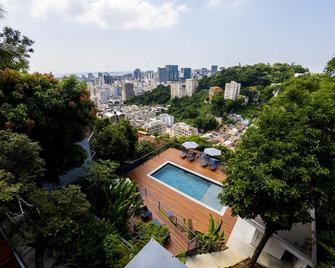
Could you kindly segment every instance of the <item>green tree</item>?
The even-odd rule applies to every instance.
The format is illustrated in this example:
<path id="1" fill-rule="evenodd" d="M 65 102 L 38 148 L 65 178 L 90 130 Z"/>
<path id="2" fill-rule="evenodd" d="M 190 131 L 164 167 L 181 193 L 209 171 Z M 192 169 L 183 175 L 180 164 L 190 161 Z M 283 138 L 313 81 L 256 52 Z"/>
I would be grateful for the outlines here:
<path id="1" fill-rule="evenodd" d="M 27 135 L 23 134 L 14 133 L 10 131 L 6 131 L 0 130 L 0 169 L 5 170 L 13 175 L 13 181 L 29 184 L 33 183 L 44 174 L 44 161 L 40 157 L 41 148 L 37 143 L 30 140 Z"/>
<path id="2" fill-rule="evenodd" d="M 22 188 L 22 183 L 16 183 L 15 184 L 13 175 L 10 173 L 0 169 L 0 213 L 2 213 L 6 211 L 10 203 L 11 203 L 15 196 L 19 194 Z"/>
<path id="3" fill-rule="evenodd" d="M 154 150 L 155 150 L 156 146 L 152 143 L 148 141 L 142 140 L 138 142 L 136 146 L 136 158 L 139 158 L 147 154 L 148 154 Z"/>
<path id="4" fill-rule="evenodd" d="M 335 57 L 334 57 L 330 60 L 329 60 L 324 70 L 325 73 L 330 76 L 335 76 Z"/>
<path id="5" fill-rule="evenodd" d="M 20 31 L 13 29 L 9 27 L 4 27 L 3 31 L 0 34 L 0 69 L 8 68 L 18 70 L 28 70 L 29 66 L 29 61 L 30 55 L 33 51 L 32 46 L 34 42 L 26 36 L 21 36 Z"/>
<path id="6" fill-rule="evenodd" d="M 334 187 L 333 171 L 334 155 L 334 141 L 335 119 L 333 115 L 335 111 L 335 100 L 334 81 L 316 76 L 307 76 L 302 78 L 292 79 L 283 85 L 283 92 L 268 105 L 259 116 L 254 126 L 249 128 L 228 164 L 228 179 L 224 185 L 221 195 L 222 202 L 232 208 L 233 214 L 248 219 L 253 219 L 260 216 L 265 226 L 265 233 L 256 248 L 249 266 L 253 267 L 268 239 L 278 230 L 290 230 L 294 223 L 306 223 L 312 221 L 309 210 L 319 205 L 323 200 L 327 200 Z"/>
<path id="7" fill-rule="evenodd" d="M 55 80 L 52 76 L 39 74 L 29 74 L 7 69 L 0 72 L 0 129 L 9 129 L 14 132 L 25 133 L 34 141 L 38 142 L 42 149 L 41 156 L 46 162 L 46 178 L 50 180 L 56 180 L 58 176 L 65 174 L 68 170 L 81 165 L 86 157 L 86 153 L 78 143 L 87 135 L 95 117 L 94 105 L 89 98 L 89 93 L 86 88 L 85 84 L 79 81 L 74 77 L 69 77 L 59 81 Z"/>
<path id="8" fill-rule="evenodd" d="M 214 116 L 210 115 L 205 115 L 207 116 L 200 116 L 196 118 L 194 123 L 196 127 L 206 132 L 207 131 L 213 130 L 217 129 L 219 125 Z"/>
<path id="9" fill-rule="evenodd" d="M 198 242 L 197 250 L 197 254 L 202 254 L 214 252 L 221 251 L 224 244 L 224 232 L 221 230 L 222 226 L 222 221 L 219 222 L 221 223 L 216 223 L 213 218 L 211 214 L 210 216 L 208 233 L 203 233 L 198 231 L 196 232 L 197 236 L 197 244 Z"/>
<path id="10" fill-rule="evenodd" d="M 137 189 L 137 185 L 128 180 L 115 176 L 115 170 L 117 169 L 118 165 L 109 161 L 100 161 L 92 165 L 84 188 L 92 205 L 94 213 L 100 217 L 108 220 L 109 222 L 114 224 L 118 231 L 127 234 L 127 222 L 133 215 L 138 215 L 140 207 L 143 202 Z"/>
<path id="11" fill-rule="evenodd" d="M 87 217 L 90 206 L 84 194 L 80 192 L 80 187 L 76 186 L 69 186 L 66 188 L 49 192 L 42 189 L 36 189 L 28 193 L 26 200 L 28 202 L 33 206 L 26 207 L 24 215 L 24 219 L 16 223 L 18 230 L 17 234 L 21 235 L 21 241 L 25 244 L 35 248 L 35 267 L 40 268 L 44 267 L 44 256 L 46 248 L 55 244 L 68 243 L 73 234 L 80 232 L 80 222 Z"/>
<path id="12" fill-rule="evenodd" d="M 137 134 L 135 129 L 130 125 L 128 121 L 123 120 L 119 123 L 110 123 L 101 129 L 95 131 L 91 144 L 92 148 L 96 153 L 96 157 L 99 159 L 116 161 L 120 163 L 127 159 L 131 158 L 135 153 L 135 147 L 137 143 Z"/>

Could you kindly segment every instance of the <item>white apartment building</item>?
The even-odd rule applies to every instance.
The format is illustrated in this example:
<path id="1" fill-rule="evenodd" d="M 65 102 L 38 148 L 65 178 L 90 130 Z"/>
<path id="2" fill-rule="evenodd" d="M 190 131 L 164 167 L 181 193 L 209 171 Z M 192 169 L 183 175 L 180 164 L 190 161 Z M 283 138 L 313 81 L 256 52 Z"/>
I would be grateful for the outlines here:
<path id="1" fill-rule="evenodd" d="M 163 122 L 163 121 L 155 119 L 151 119 L 148 123 L 145 124 L 145 128 L 148 133 L 148 134 L 153 135 L 153 134 L 157 134 L 161 135 L 166 133 L 166 123 Z"/>
<path id="2" fill-rule="evenodd" d="M 230 99 L 228 100 L 236 101 L 236 100 L 239 95 L 241 87 L 241 84 L 234 81 L 229 82 L 231 83 L 226 83 L 225 85 L 224 98 L 225 100 Z"/>
<path id="3" fill-rule="evenodd" d="M 181 123 L 177 123 L 172 126 L 172 135 L 176 137 L 183 136 L 189 137 L 194 135 L 198 135 L 198 129 L 187 124 L 183 122 L 179 122 Z"/>
<path id="4" fill-rule="evenodd" d="M 171 127 L 174 123 L 174 116 L 172 115 L 170 115 L 166 113 L 163 113 L 159 115 L 158 118 L 160 120 L 164 122 L 167 126 Z"/>
<path id="5" fill-rule="evenodd" d="M 170 84 L 171 92 L 171 99 L 185 97 L 183 96 L 187 96 L 186 88 L 185 84 L 183 84 L 176 82 L 174 82 Z"/>
<path id="6" fill-rule="evenodd" d="M 195 92 L 198 86 L 198 81 L 195 79 L 186 79 L 186 83 L 185 84 L 186 88 L 186 92 L 187 96 L 192 96 Z"/>

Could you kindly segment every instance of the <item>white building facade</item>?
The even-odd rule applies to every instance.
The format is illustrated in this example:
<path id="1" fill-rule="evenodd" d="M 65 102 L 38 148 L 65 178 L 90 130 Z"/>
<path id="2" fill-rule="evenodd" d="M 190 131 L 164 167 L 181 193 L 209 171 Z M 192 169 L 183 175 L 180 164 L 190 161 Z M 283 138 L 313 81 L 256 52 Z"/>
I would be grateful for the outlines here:
<path id="1" fill-rule="evenodd" d="M 231 83 L 226 83 L 225 85 L 224 98 L 225 100 L 230 99 L 228 100 L 236 101 L 236 100 L 240 93 L 241 85 L 241 84 L 234 81 L 229 82 Z"/>
<path id="2" fill-rule="evenodd" d="M 181 123 L 177 123 L 172 126 L 172 132 L 171 134 L 176 137 L 184 136 L 189 137 L 191 136 L 198 135 L 198 129 L 187 124 L 183 122 L 179 122 Z"/>

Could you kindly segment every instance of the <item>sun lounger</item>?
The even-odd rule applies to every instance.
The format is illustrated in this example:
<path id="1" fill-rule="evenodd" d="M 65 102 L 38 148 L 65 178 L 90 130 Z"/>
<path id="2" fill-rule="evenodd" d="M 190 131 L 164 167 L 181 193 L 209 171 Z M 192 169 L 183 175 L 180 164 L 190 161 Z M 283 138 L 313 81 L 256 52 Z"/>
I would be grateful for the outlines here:
<path id="1" fill-rule="evenodd" d="M 201 153 L 200 158 L 202 167 L 204 167 L 208 166 L 208 162 L 209 158 L 208 155 L 207 155 L 203 153 Z"/>
<path id="2" fill-rule="evenodd" d="M 195 160 L 196 154 L 194 153 L 191 153 L 187 154 L 187 160 L 191 161 L 191 162 Z"/>
<path id="3" fill-rule="evenodd" d="M 183 150 L 181 154 L 181 158 L 185 159 L 187 156 L 187 151 L 185 150 Z"/>
<path id="4" fill-rule="evenodd" d="M 219 164 L 218 160 L 214 159 L 211 158 L 209 164 L 210 162 L 210 169 L 214 171 L 215 170 L 218 168 Z"/>
<path id="5" fill-rule="evenodd" d="M 152 212 L 148 209 L 149 208 L 145 205 L 141 207 L 140 210 L 140 217 L 141 217 L 143 221 L 147 221 L 151 219 L 152 217 Z"/>

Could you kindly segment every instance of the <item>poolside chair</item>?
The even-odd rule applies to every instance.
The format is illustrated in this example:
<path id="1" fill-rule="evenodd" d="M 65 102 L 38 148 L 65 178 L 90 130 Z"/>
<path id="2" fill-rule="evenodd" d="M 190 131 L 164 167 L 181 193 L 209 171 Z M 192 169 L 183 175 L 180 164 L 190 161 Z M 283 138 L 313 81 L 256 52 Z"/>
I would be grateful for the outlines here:
<path id="1" fill-rule="evenodd" d="M 140 216 L 143 221 L 147 221 L 151 219 L 152 217 L 152 212 L 148 209 L 149 208 L 145 205 L 141 207 L 140 210 Z"/>
<path id="2" fill-rule="evenodd" d="M 211 160 L 210 164 L 210 168 L 213 172 L 214 171 L 218 168 L 219 164 L 219 161 L 215 159 L 209 159 Z"/>
<path id="3" fill-rule="evenodd" d="M 187 152 L 184 148 L 181 153 L 181 158 L 184 159 L 187 157 Z"/>
<path id="4" fill-rule="evenodd" d="M 201 162 L 201 166 L 204 167 L 208 166 L 208 162 L 209 158 L 207 154 L 201 153 L 200 158 Z"/>
<path id="5" fill-rule="evenodd" d="M 187 155 L 187 160 L 189 160 L 191 162 L 195 160 L 196 156 L 197 155 L 193 152 L 189 153 Z"/>

